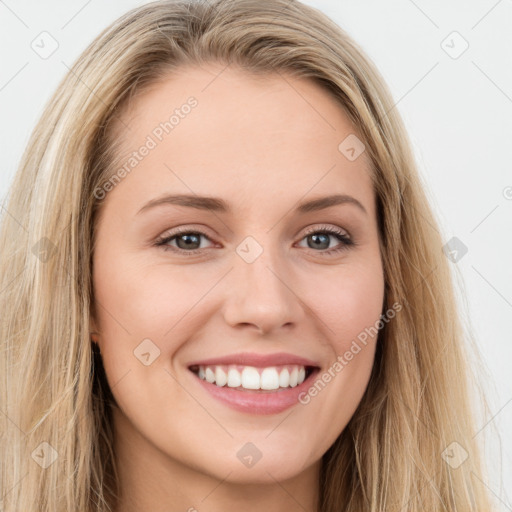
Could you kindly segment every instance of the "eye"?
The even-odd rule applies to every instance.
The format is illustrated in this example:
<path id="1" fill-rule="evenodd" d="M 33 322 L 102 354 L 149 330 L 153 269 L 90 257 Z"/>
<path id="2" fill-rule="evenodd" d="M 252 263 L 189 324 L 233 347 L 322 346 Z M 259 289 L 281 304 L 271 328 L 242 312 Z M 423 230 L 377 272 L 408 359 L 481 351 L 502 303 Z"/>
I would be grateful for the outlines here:
<path id="1" fill-rule="evenodd" d="M 195 231 L 185 228 L 179 228 L 167 236 L 165 236 L 156 240 L 155 245 L 162 248 L 166 251 L 171 251 L 184 253 L 188 255 L 193 255 L 200 252 L 204 249 L 200 247 L 201 243 L 201 236 L 209 240 L 211 239 L 204 233 L 200 231 Z M 177 248 L 168 244 L 175 241 L 178 245 Z"/>
<path id="2" fill-rule="evenodd" d="M 322 251 L 322 254 L 330 255 L 347 249 L 355 245 L 355 243 L 346 232 L 338 228 L 326 226 L 322 226 L 320 227 L 316 227 L 312 229 L 305 234 L 304 238 L 309 238 L 312 242 L 312 246 L 308 244 L 311 247 L 329 250 Z M 340 245 L 333 248 L 329 248 L 330 242 L 329 237 L 336 237 L 341 243 Z"/>
<path id="3" fill-rule="evenodd" d="M 190 256 L 203 252 L 205 248 L 201 246 L 201 238 L 203 237 L 208 240 L 212 241 L 206 234 L 201 231 L 194 231 L 189 228 L 179 228 L 168 235 L 160 238 L 156 240 L 154 245 L 161 248 L 166 251 L 172 251 Z M 322 254 L 329 255 L 349 248 L 356 245 L 347 233 L 341 229 L 327 226 L 321 226 L 310 230 L 304 235 L 303 239 L 309 238 L 312 243 L 309 247 L 315 249 L 328 249 L 319 252 Z M 333 248 L 329 248 L 330 242 L 329 237 L 335 237 L 341 244 Z M 177 246 L 170 245 L 171 242 L 175 242 Z"/>

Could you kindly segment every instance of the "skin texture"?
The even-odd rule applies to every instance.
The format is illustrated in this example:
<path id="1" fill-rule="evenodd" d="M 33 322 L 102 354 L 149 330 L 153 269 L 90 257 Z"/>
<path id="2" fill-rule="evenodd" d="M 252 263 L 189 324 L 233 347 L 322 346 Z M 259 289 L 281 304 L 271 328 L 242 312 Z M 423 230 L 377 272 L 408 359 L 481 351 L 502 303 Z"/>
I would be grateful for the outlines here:
<path id="1" fill-rule="evenodd" d="M 308 405 L 297 404 L 278 414 L 262 415 L 238 412 L 210 397 L 187 366 L 191 361 L 244 352 L 268 353 L 287 352 L 317 361 L 325 372 L 366 327 L 376 325 L 382 312 L 384 286 L 374 194 L 365 153 L 351 162 L 338 149 L 340 142 L 355 131 L 342 109 L 325 91 L 311 81 L 285 75 L 250 76 L 242 69 L 213 65 L 183 69 L 135 99 L 122 116 L 117 132 L 124 137 L 125 157 L 145 143 L 146 137 L 192 95 L 199 102 L 104 199 L 93 261 L 93 279 L 97 316 L 91 320 L 91 330 L 96 332 L 108 381 L 118 406 L 114 412 L 115 448 L 119 464 L 122 497 L 117 510 L 186 511 L 264 510 L 270 512 L 303 509 L 317 511 L 318 481 L 321 459 L 352 417 L 367 387 L 374 358 L 376 338 L 371 339 Z M 169 204 L 137 213 L 145 203 L 166 193 L 221 197 L 232 206 L 232 215 Z M 305 214 L 294 213 L 297 203 L 335 193 L 348 194 L 361 202 L 367 213 L 348 203 Z M 345 244 L 332 234 L 318 247 L 310 235 L 337 226 L 357 244 L 328 255 L 325 251 Z M 168 251 L 154 245 L 159 237 L 166 236 L 178 227 L 206 233 L 188 247 L 181 236 L 167 243 Z M 134 354 L 143 339 L 150 339 L 161 353 L 150 365 L 144 365 Z M 264 251 L 249 264 L 235 250 L 250 235 Z M 242 464 L 236 453 L 250 441 L 263 456 L 250 468 Z M 202 254 L 191 256 L 184 253 L 200 246 Z"/>

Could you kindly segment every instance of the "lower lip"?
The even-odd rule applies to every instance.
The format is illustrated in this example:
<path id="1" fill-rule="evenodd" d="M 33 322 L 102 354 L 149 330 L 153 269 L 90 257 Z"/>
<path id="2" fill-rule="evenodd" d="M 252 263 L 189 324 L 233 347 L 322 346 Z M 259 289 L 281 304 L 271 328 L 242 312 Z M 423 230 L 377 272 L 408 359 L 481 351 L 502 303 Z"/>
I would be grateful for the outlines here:
<path id="1" fill-rule="evenodd" d="M 315 376 L 319 373 L 319 369 L 315 369 L 304 382 L 297 386 L 292 388 L 281 389 L 273 391 L 242 390 L 225 386 L 221 387 L 199 378 L 195 373 L 191 372 L 195 378 L 203 387 L 207 391 L 216 399 L 236 410 L 242 412 L 261 415 L 276 414 L 281 412 L 299 403 L 299 396 L 302 392 L 306 392 Z"/>

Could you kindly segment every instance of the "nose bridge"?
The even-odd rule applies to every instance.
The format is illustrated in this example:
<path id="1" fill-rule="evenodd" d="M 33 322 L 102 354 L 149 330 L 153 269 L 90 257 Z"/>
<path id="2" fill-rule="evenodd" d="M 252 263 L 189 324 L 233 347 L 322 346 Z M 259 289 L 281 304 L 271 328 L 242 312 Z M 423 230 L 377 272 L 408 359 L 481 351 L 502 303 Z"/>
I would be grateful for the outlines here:
<path id="1" fill-rule="evenodd" d="M 255 325 L 265 332 L 297 321 L 301 309 L 297 297 L 293 292 L 293 284 L 288 271 L 286 257 L 279 245 L 272 243 L 272 233 L 256 237 L 248 236 L 236 247 L 236 253 L 233 258 L 235 268 L 231 274 L 231 284 L 228 290 L 226 320 L 232 325 L 241 323 L 245 324 L 249 323 Z"/>

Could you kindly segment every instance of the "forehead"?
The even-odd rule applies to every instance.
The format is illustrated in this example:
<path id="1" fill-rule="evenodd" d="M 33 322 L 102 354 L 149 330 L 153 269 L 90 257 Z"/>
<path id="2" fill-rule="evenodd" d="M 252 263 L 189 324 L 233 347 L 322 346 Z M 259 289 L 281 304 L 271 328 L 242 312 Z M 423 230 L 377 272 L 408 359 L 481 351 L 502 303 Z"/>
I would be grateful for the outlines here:
<path id="1" fill-rule="evenodd" d="M 235 130 L 239 136 L 252 134 L 260 128 L 272 129 L 281 128 L 292 128 L 294 133 L 311 134 L 316 131 L 319 136 L 340 130 L 355 134 L 356 129 L 345 114 L 343 107 L 330 91 L 309 78 L 295 77 L 284 71 L 266 74 L 251 72 L 238 67 L 224 67 L 211 63 L 202 67 L 182 67 L 154 82 L 133 97 L 123 109 L 114 128 L 116 134 L 133 142 L 152 132 L 158 124 L 168 120 L 194 98 L 199 108 L 193 108 L 190 124 L 197 130 L 199 124 L 206 129 L 218 127 Z M 178 134 L 177 124 L 183 124 L 175 120 L 171 139 Z M 243 125 L 246 130 L 239 134 L 238 128 Z M 254 129 L 248 132 L 248 125 Z M 212 131 L 211 135 L 221 135 Z"/>
<path id="2" fill-rule="evenodd" d="M 343 109 L 331 94 L 309 79 L 297 78 L 285 73 L 262 75 L 249 74 L 243 69 L 212 65 L 205 67 L 188 67 L 180 69 L 133 98 L 131 103 L 122 113 L 114 133 L 122 142 L 115 167 L 119 168 L 131 161 L 129 174 L 110 194 L 135 194 L 146 197 L 168 189 L 190 194 L 239 197 L 245 199 L 266 197 L 268 201 L 283 200 L 283 192 L 288 191 L 295 197 L 331 192 L 348 193 L 369 197 L 372 192 L 367 158 L 364 151 L 356 160 L 350 160 L 340 149 L 340 144 L 348 137 L 359 136 Z"/>

